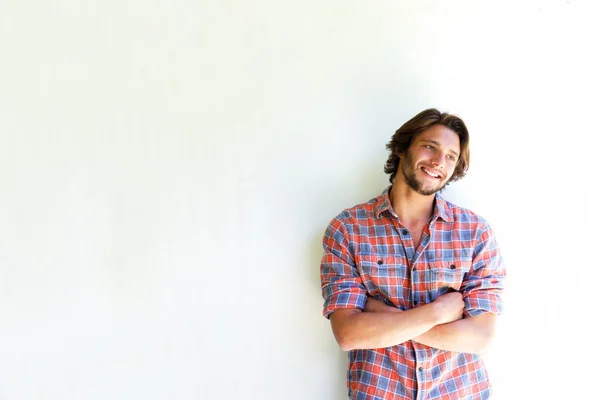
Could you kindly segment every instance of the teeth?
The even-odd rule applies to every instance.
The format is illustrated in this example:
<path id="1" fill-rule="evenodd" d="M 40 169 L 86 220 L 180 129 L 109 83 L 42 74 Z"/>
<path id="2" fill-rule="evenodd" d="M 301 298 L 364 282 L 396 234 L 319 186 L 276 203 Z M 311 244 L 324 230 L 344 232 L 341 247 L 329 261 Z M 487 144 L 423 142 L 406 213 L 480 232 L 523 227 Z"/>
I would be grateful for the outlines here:
<path id="1" fill-rule="evenodd" d="M 435 178 L 440 177 L 437 175 L 433 174 L 426 169 L 424 168 L 421 169 L 429 175 Z"/>

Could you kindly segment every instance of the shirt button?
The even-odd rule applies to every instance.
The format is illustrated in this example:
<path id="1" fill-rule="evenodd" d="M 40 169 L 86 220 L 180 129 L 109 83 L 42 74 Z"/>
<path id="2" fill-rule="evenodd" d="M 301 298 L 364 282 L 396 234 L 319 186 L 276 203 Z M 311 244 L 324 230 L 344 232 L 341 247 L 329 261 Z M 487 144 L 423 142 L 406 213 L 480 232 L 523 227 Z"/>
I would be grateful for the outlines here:
<path id="1" fill-rule="evenodd" d="M 450 269 L 455 269 L 455 265 L 453 264 L 451 264 L 450 267 Z"/>
<path id="2" fill-rule="evenodd" d="M 380 258 L 377 262 L 378 265 L 382 265 L 383 263 L 383 262 Z"/>
<path id="3" fill-rule="evenodd" d="M 422 372 L 423 370 L 422 366 L 421 368 L 420 366 L 418 369 L 419 372 Z"/>
<path id="4" fill-rule="evenodd" d="M 405 236 L 408 235 L 408 230 L 406 229 L 402 229 L 401 233 Z"/>

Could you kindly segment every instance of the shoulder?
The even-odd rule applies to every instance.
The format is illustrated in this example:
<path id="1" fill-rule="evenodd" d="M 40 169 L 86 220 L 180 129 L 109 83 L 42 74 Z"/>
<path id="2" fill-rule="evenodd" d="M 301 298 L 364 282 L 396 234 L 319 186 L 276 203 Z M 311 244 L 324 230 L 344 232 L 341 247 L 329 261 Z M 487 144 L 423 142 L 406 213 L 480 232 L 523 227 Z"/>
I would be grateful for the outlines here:
<path id="1" fill-rule="evenodd" d="M 384 202 L 384 194 L 373 198 L 365 202 L 346 208 L 336 215 L 330 222 L 325 231 L 323 238 L 323 244 L 326 250 L 340 247 L 346 248 L 349 254 L 355 254 L 357 244 L 361 241 L 368 232 L 368 227 L 377 223 L 376 215 Z"/>
<path id="2" fill-rule="evenodd" d="M 444 208 L 456 225 L 467 227 L 481 231 L 489 231 L 491 228 L 488 220 L 481 215 L 467 208 L 459 206 L 449 201 L 442 199 L 444 203 Z"/>
<path id="3" fill-rule="evenodd" d="M 361 226 L 371 225 L 376 218 L 378 208 L 382 201 L 382 196 L 377 196 L 365 202 L 344 209 L 334 217 L 330 221 L 326 231 L 326 236 L 335 236 L 340 234 L 344 235 L 349 234 L 351 235 L 359 231 Z"/>
<path id="4" fill-rule="evenodd" d="M 343 210 L 332 219 L 331 223 L 346 224 L 353 224 L 358 223 L 361 221 L 366 221 L 375 218 L 376 209 L 381 201 L 381 196 L 377 196 L 365 202 L 357 204 L 351 207 L 346 208 Z"/>
<path id="5" fill-rule="evenodd" d="M 355 222 L 354 221 L 366 219 L 374 217 L 376 207 L 379 202 L 380 198 L 379 196 L 371 199 L 365 202 L 357 204 L 351 207 L 345 209 L 333 218 L 341 221 Z"/>

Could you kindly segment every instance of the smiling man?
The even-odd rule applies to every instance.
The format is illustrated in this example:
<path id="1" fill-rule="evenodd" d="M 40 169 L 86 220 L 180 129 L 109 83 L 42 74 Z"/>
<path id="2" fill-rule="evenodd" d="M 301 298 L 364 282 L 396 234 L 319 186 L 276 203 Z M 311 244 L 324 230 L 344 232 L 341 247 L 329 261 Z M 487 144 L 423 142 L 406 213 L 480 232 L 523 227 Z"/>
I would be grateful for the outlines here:
<path id="1" fill-rule="evenodd" d="M 418 114 L 399 128 L 387 145 L 390 154 L 385 165 L 391 184 L 381 195 L 344 211 L 331 221 L 323 237 L 324 254 L 321 264 L 321 289 L 325 300 L 323 314 L 330 319 L 333 333 L 342 350 L 349 352 L 347 383 L 349 398 L 354 399 L 485 399 L 491 398 L 491 386 L 481 356 L 492 340 L 497 316 L 502 310 L 501 296 L 505 270 L 493 231 L 483 217 L 444 200 L 439 193 L 448 183 L 463 178 L 469 166 L 469 133 L 463 121 L 456 116 L 429 109 Z"/>

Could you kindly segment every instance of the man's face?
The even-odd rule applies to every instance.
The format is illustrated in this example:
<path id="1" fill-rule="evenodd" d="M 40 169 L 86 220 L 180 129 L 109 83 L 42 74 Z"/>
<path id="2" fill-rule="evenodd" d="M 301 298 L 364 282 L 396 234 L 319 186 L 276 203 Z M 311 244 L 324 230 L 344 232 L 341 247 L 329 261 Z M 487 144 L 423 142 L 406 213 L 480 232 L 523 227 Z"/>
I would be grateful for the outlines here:
<path id="1" fill-rule="evenodd" d="M 460 151 L 460 140 L 458 135 L 452 130 L 442 125 L 435 125 L 415 136 L 409 148 L 401 157 L 399 166 L 405 181 L 409 187 L 418 193 L 426 196 L 431 195 L 444 188 L 454 172 Z"/>

